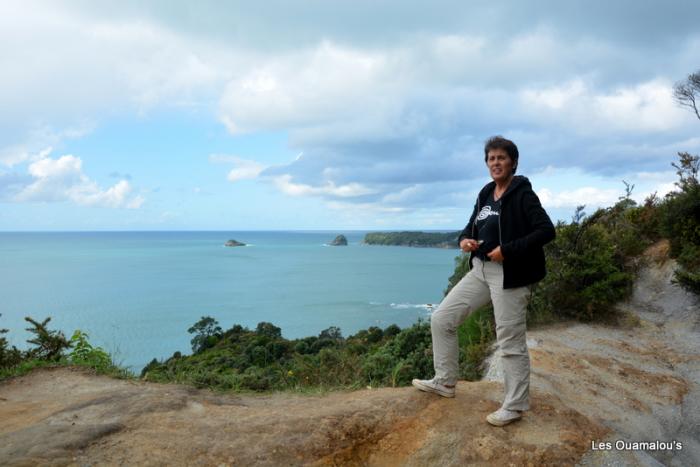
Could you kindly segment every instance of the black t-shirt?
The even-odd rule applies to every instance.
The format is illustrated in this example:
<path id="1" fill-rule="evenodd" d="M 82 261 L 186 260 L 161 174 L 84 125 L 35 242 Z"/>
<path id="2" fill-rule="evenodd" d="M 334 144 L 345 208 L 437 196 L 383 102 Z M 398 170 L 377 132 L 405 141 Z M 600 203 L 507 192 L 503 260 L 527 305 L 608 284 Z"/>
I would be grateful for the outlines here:
<path id="1" fill-rule="evenodd" d="M 489 261 L 487 254 L 500 245 L 499 234 L 499 220 L 501 205 L 501 200 L 494 201 L 493 192 L 487 198 L 487 203 L 482 207 L 475 220 L 476 232 L 476 240 L 483 241 L 475 252 L 475 256 L 485 261 Z"/>

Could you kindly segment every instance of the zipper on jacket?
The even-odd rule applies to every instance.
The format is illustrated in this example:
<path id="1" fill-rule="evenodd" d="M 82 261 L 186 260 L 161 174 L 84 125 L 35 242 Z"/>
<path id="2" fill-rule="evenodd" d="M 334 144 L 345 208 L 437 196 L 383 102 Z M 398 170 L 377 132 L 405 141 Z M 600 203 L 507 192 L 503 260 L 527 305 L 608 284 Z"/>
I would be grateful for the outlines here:
<path id="1" fill-rule="evenodd" d="M 509 193 L 511 187 L 509 187 L 503 195 L 499 198 L 501 202 L 499 215 L 498 216 L 498 222 L 499 242 L 499 246 L 503 246 L 501 231 L 501 218 L 504 210 L 503 208 L 505 195 Z"/>
<path id="2" fill-rule="evenodd" d="M 474 231 L 477 221 L 478 215 L 480 211 L 480 198 L 481 197 L 477 196 L 477 204 L 476 217 L 475 215 L 474 221 L 472 225 L 472 230 L 471 235 L 472 233 L 472 239 L 474 239 Z"/>
<path id="3" fill-rule="evenodd" d="M 499 242 L 499 246 L 502 246 L 503 242 L 502 243 L 501 228 L 501 219 L 503 212 L 503 208 L 504 204 L 501 198 L 501 202 L 500 211 L 498 217 L 498 222 Z"/>

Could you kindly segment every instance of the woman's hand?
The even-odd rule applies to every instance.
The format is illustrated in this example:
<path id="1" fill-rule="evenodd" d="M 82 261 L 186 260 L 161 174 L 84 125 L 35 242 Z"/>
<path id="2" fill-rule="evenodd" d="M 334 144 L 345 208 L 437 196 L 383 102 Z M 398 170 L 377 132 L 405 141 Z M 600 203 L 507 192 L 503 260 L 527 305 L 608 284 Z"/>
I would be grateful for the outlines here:
<path id="1" fill-rule="evenodd" d="M 501 251 L 501 247 L 499 246 L 487 254 L 487 255 L 491 261 L 498 262 L 503 262 L 504 258 Z"/>
<path id="2" fill-rule="evenodd" d="M 478 244 L 477 240 L 467 238 L 463 238 L 465 239 L 462 239 L 459 245 L 460 249 L 465 252 L 470 252 L 474 251 L 478 248 Z"/>

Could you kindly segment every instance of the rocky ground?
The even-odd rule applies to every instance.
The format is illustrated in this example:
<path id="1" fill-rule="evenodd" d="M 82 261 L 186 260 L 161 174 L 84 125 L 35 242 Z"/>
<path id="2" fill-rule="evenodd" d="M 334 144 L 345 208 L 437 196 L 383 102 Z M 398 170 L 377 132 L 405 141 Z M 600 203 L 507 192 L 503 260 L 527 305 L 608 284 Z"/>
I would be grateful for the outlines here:
<path id="1" fill-rule="evenodd" d="M 458 397 L 450 400 L 434 397 L 408 388 L 367 390 L 318 396 L 279 394 L 264 396 L 220 395 L 179 386 L 113 380 L 67 369 L 40 371 L 4 384 L 0 389 L 1 405 L 0 459 L 3 465 L 225 465 L 463 465 L 469 463 L 502 465 L 528 463 L 558 465 L 572 464 L 587 450 L 589 439 L 600 439 L 607 432 L 604 427 L 545 395 L 535 395 L 534 410 L 521 422 L 505 428 L 492 428 L 484 423 L 484 417 L 498 406 L 499 384 L 490 382 L 460 383 Z"/>
<path id="2" fill-rule="evenodd" d="M 532 408 L 521 421 L 502 428 L 490 427 L 483 418 L 499 406 L 501 391 L 497 358 L 490 367 L 486 381 L 458 384 L 456 399 L 445 399 L 408 388 L 386 388 L 316 395 L 275 394 L 262 396 L 222 394 L 180 386 L 110 379 L 74 369 L 41 370 L 0 384 L 0 465 L 21 465 L 435 465 L 700 465 L 700 314 L 697 301 L 669 283 L 673 263 L 665 259 L 664 245 L 649 253 L 655 261 L 643 270 L 631 301 L 623 305 L 639 323 L 633 328 L 575 324 L 549 326 L 528 333 L 532 362 Z M 642 451 L 592 450 L 592 442 L 677 441 L 683 444 L 682 450 Z"/>
<path id="3" fill-rule="evenodd" d="M 668 259 L 668 242 L 661 242 L 648 250 L 631 298 L 619 307 L 629 315 L 629 321 L 621 326 L 562 324 L 527 332 L 532 362 L 532 385 L 537 393 L 547 393 L 610 430 L 603 443 L 646 441 L 680 442 L 684 448 L 677 450 L 591 450 L 578 462 L 583 465 L 674 465 L 681 466 L 700 465 L 700 308 L 698 299 L 671 283 L 675 263 Z M 498 360 L 494 358 L 485 379 L 495 381 L 500 379 Z"/>

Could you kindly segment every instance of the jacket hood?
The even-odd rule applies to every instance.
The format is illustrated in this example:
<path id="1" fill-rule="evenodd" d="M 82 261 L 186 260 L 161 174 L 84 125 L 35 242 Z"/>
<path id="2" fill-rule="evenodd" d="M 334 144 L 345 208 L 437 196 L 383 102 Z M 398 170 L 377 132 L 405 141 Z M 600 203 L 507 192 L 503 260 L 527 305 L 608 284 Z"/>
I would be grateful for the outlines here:
<path id="1" fill-rule="evenodd" d="M 520 175 L 515 175 L 506 191 L 501 198 L 502 199 L 508 196 L 512 193 L 518 190 L 525 188 L 531 189 L 532 185 L 527 177 Z M 495 189 L 496 184 L 493 180 L 483 188 L 479 194 L 479 198 L 482 199 L 489 194 Z"/>

